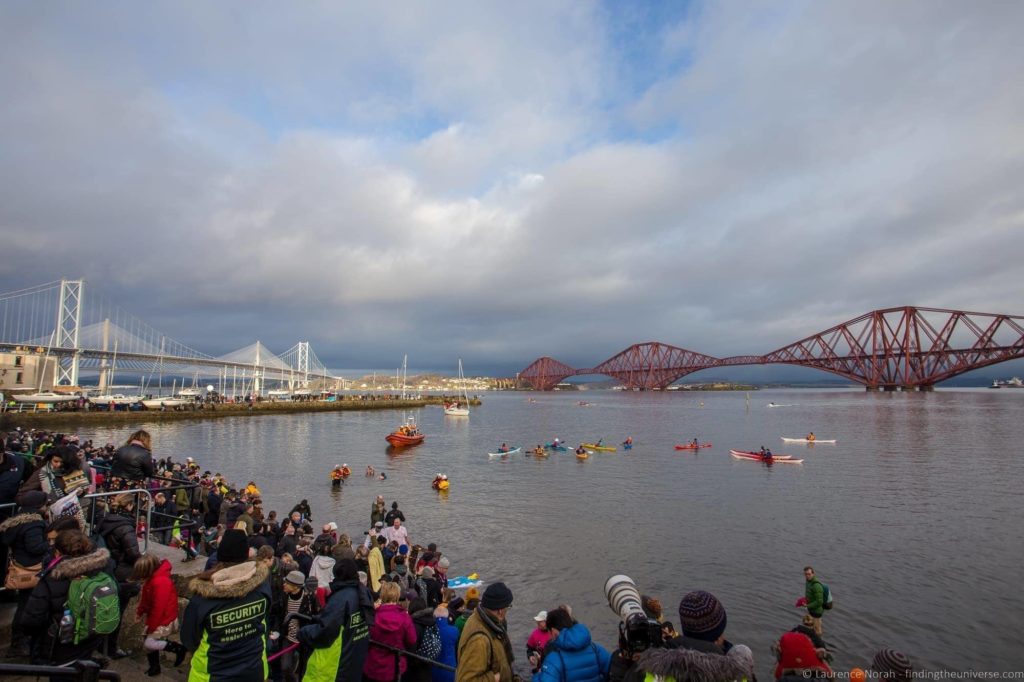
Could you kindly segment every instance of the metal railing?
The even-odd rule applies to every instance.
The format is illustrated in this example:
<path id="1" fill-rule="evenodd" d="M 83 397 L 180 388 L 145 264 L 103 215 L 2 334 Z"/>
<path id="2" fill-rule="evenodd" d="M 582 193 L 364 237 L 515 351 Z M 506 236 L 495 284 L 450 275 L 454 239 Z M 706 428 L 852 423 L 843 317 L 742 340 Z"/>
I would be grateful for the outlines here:
<path id="1" fill-rule="evenodd" d="M 144 535 L 142 553 L 148 552 L 149 538 L 149 533 L 151 524 L 152 510 L 152 495 L 148 489 L 135 488 L 133 489 L 92 493 L 83 497 L 86 499 L 95 499 L 119 496 L 123 494 L 132 494 L 136 495 L 134 508 L 135 510 L 135 527 L 138 528 L 138 524 L 142 513 L 142 505 L 138 504 L 138 495 L 145 495 L 149 498 L 149 502 L 146 506 L 145 512 L 146 516 L 146 531 Z M 97 504 L 91 504 L 90 509 L 89 529 L 91 533 L 95 534 L 95 519 Z"/>
<path id="2" fill-rule="evenodd" d="M 79 660 L 71 663 L 66 666 L 48 666 L 21 664 L 0 664 L 0 677 L 16 676 L 47 677 L 51 680 L 58 679 L 74 680 L 78 682 L 94 682 L 100 680 L 108 680 L 114 682 L 121 682 L 120 674 L 114 671 L 102 669 L 97 662 L 90 660 Z"/>

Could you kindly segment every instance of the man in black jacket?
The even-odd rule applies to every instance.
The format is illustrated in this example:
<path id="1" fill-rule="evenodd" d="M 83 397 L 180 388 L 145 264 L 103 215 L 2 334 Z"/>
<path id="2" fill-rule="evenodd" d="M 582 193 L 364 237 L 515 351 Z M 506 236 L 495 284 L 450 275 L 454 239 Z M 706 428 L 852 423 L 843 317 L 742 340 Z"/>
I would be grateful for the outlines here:
<path id="1" fill-rule="evenodd" d="M 369 631 L 374 619 L 373 599 L 368 589 L 359 582 L 357 565 L 353 559 L 343 559 L 335 564 L 333 571 L 335 580 L 330 585 L 331 595 L 324 608 L 312 623 L 301 628 L 298 636 L 300 643 L 314 648 L 306 666 L 306 679 L 352 682 L 361 682 L 363 669 L 369 646 Z"/>

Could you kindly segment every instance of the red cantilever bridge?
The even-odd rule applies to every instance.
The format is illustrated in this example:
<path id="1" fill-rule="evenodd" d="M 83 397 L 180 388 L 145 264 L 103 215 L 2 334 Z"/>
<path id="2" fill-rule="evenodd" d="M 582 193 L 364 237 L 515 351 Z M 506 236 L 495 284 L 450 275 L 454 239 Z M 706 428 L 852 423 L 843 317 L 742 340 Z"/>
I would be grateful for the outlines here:
<path id="1" fill-rule="evenodd" d="M 634 345 L 593 368 L 578 370 L 549 357 L 539 358 L 520 373 L 520 378 L 539 390 L 549 390 L 569 376 L 601 374 L 613 377 L 627 388 L 635 390 L 663 389 L 685 375 L 708 368 L 760 364 L 786 364 L 817 368 L 865 385 L 868 390 L 931 390 L 934 384 L 966 372 L 997 363 L 1024 357 L 1024 317 L 907 306 L 876 310 L 766 354 L 717 358 L 659 342 L 649 342 Z"/>

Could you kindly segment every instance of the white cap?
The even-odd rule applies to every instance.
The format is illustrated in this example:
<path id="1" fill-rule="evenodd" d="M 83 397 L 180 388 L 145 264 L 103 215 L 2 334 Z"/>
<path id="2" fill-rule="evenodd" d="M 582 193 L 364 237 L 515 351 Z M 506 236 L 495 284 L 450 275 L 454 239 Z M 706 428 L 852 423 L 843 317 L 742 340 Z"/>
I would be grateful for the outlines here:
<path id="1" fill-rule="evenodd" d="M 542 621 L 546 621 L 547 617 L 547 612 L 543 610 L 542 609 L 534 618 L 534 620 L 539 622 Z"/>
<path id="2" fill-rule="evenodd" d="M 336 523 L 332 521 L 333 522 L 331 522 L 327 524 L 328 528 L 332 531 L 337 531 L 338 527 Z"/>

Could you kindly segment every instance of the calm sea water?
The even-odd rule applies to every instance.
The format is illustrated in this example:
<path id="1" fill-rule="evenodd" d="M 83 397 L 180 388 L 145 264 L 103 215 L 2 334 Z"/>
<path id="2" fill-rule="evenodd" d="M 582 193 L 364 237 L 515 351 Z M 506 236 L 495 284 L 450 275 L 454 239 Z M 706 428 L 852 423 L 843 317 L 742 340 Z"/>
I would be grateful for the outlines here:
<path id="1" fill-rule="evenodd" d="M 452 562 L 450 576 L 479 572 L 486 580 L 505 580 L 516 594 L 510 621 L 520 664 L 534 613 L 566 601 L 608 649 L 615 648 L 617 622 L 601 592 L 606 577 L 622 571 L 664 604 L 666 617 L 678 625 L 677 604 L 686 591 L 703 588 L 719 596 L 728 614 L 727 638 L 752 647 L 760 674 L 768 678 L 772 665 L 770 644 L 799 621 L 803 611 L 792 606 L 804 590 L 802 567 L 811 563 L 832 591 L 837 607 L 824 618 L 825 638 L 836 651 L 836 670 L 867 665 L 875 649 L 888 645 L 903 650 L 922 668 L 1001 670 L 1024 669 L 1024 600 L 1020 588 L 1024 550 L 1024 514 L 1021 504 L 1024 391 L 961 390 L 919 394 L 871 394 L 861 391 L 766 390 L 749 393 L 495 393 L 468 419 L 445 417 L 436 406 L 415 414 L 427 438 L 424 445 L 395 454 L 382 439 L 401 419 L 401 412 L 382 411 L 260 417 L 141 425 L 153 432 L 156 455 L 188 456 L 242 484 L 253 478 L 264 489 L 265 509 L 286 513 L 301 497 L 310 500 L 317 523 L 333 520 L 347 533 L 361 539 L 375 494 L 401 503 L 414 543 L 437 542 Z M 521 455 L 495 460 L 486 455 L 502 442 L 531 446 L 558 437 L 571 443 L 601 438 L 615 444 L 632 435 L 634 450 L 595 454 L 583 463 L 567 452 L 543 460 Z M 728 448 L 753 449 L 762 445 L 804 458 L 802 466 L 772 466 L 730 458 Z M 329 488 L 328 470 L 347 462 L 356 472 L 340 492 Z M 799 437 L 811 430 L 837 445 L 783 446 L 779 436 Z M 698 453 L 673 451 L 673 444 L 696 436 L 715 445 Z M 121 442 L 131 428 L 92 431 L 95 440 Z M 429 485 L 436 472 L 450 475 L 450 492 L 437 494 Z M 384 483 L 362 476 L 367 463 L 388 474 Z M 579 408 L 581 398 L 596 404 Z"/>

